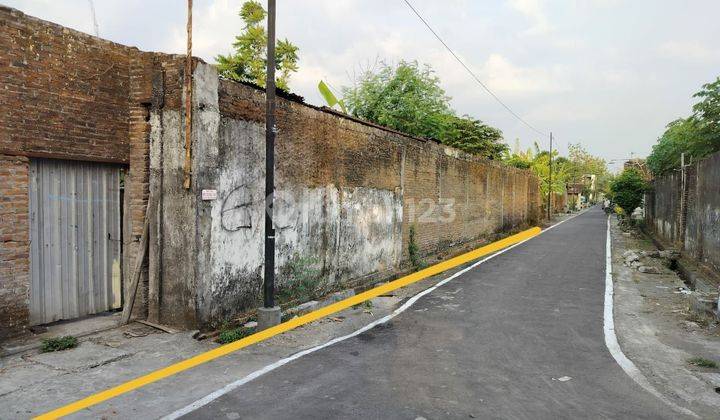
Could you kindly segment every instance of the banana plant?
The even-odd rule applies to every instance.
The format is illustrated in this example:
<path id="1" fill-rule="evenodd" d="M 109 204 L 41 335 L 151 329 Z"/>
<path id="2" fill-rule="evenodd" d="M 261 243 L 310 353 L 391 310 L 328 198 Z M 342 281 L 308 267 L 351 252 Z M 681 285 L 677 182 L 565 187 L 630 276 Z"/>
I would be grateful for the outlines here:
<path id="1" fill-rule="evenodd" d="M 347 114 L 347 110 L 343 100 L 342 99 L 338 99 L 329 87 L 324 81 L 320 80 L 318 85 L 318 89 L 323 97 L 330 108 L 335 107 L 333 106 L 338 105 L 342 111 L 342 112 Z"/>

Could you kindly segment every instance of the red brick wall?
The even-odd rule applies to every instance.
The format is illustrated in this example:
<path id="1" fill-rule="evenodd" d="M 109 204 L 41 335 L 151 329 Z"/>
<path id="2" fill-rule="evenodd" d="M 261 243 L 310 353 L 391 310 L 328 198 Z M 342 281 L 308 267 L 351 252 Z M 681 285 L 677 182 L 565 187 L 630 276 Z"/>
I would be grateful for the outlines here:
<path id="1" fill-rule="evenodd" d="M 18 160 L 27 166 L 28 157 L 37 157 L 123 163 L 128 165 L 125 183 L 124 275 L 128 274 L 133 264 L 143 224 L 148 193 L 148 145 L 149 125 L 147 118 L 152 95 L 152 82 L 159 54 L 141 52 L 135 48 L 120 45 L 29 16 L 8 7 L 0 6 L 0 103 L 4 104 L 0 117 L 0 157 L 5 165 Z M 27 188 L 25 184 L 24 199 L 3 203 L 3 221 L 26 220 L 14 230 L 12 244 L 21 244 L 12 251 L 4 251 L 0 257 L 0 293 L 4 309 L 6 302 L 13 301 L 18 309 L 0 314 L 0 327 L 21 325 L 27 322 L 28 259 Z M 145 285 L 143 281 L 135 308 L 135 315 L 144 316 Z M 1 186 L 6 187 L 4 171 Z"/>
<path id="2" fill-rule="evenodd" d="M 0 309 L 0 339 L 22 329 L 27 324 L 29 317 L 28 307 L 29 301 L 29 258 L 28 159 L 24 157 L 14 157 L 0 156 L 0 224 Z"/>
<path id="3" fill-rule="evenodd" d="M 0 6 L 0 84 L 0 101 L 3 105 L 3 111 L 0 115 L 0 152 L 13 154 L 46 155 L 72 159 L 129 162 L 128 119 L 128 99 L 130 92 L 129 66 L 130 53 L 136 50 L 27 16 L 16 10 Z"/>
<path id="4" fill-rule="evenodd" d="M 131 55 L 129 72 L 130 88 L 127 106 L 128 118 L 129 161 L 131 162 L 126 175 L 125 192 L 125 210 L 128 222 L 125 226 L 124 233 L 124 271 L 127 280 L 134 267 L 143 227 L 149 191 L 149 138 L 150 128 L 149 115 L 152 98 L 152 81 L 154 70 L 154 53 L 136 52 Z M 133 315 L 142 318 L 146 317 L 147 305 L 147 274 L 144 270 L 137 291 L 136 300 L 133 310 Z M 126 281 L 123 285 L 128 286 L 130 281 Z"/>

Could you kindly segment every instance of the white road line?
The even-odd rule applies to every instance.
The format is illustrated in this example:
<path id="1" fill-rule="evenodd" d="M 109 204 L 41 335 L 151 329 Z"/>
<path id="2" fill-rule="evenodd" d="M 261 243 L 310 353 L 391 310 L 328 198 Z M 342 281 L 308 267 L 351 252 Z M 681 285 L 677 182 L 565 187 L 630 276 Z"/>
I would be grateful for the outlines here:
<path id="1" fill-rule="evenodd" d="M 208 404 L 222 396 L 259 377 L 299 358 L 358 335 L 390 320 L 405 311 L 421 298 L 436 289 L 487 261 L 545 233 L 561 224 L 585 213 L 584 211 L 557 223 L 545 229 L 535 236 L 524 240 L 497 252 L 476 262 L 417 294 L 391 313 L 349 334 L 331 340 L 323 344 L 304 350 L 282 359 L 253 372 L 246 376 L 223 387 L 184 407 L 163 417 L 162 420 L 173 420 L 190 413 Z"/>
<path id="2" fill-rule="evenodd" d="M 613 309 L 614 289 L 612 271 L 612 252 L 610 226 L 610 216 L 608 216 L 607 223 L 606 248 L 605 290 L 604 311 L 604 333 L 606 346 L 613 357 L 626 374 L 644 389 L 668 405 L 674 410 L 680 413 L 698 418 L 700 417 L 690 410 L 675 404 L 654 388 L 643 374 L 636 366 L 623 352 L 619 344 L 615 333 Z"/>

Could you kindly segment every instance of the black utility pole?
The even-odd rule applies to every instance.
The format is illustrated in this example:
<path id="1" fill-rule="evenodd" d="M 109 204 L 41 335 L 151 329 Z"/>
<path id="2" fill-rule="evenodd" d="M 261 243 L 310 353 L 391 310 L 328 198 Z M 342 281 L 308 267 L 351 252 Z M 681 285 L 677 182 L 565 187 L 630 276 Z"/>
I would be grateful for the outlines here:
<path id="1" fill-rule="evenodd" d="M 275 307 L 274 297 L 275 251 L 275 232 L 273 224 L 274 202 L 274 192 L 275 110 L 275 0 L 268 0 L 267 47 L 266 94 L 266 139 L 265 216 L 265 233 L 264 252 L 265 256 L 264 275 L 264 308 L 271 308 Z"/>
<path id="2" fill-rule="evenodd" d="M 553 144 L 553 136 L 551 131 L 550 134 L 550 139 L 549 162 L 549 176 L 548 193 L 548 197 L 547 216 L 549 221 L 551 217 L 551 209 L 552 205 L 551 201 L 552 193 L 552 162 L 553 156 L 552 158 Z"/>

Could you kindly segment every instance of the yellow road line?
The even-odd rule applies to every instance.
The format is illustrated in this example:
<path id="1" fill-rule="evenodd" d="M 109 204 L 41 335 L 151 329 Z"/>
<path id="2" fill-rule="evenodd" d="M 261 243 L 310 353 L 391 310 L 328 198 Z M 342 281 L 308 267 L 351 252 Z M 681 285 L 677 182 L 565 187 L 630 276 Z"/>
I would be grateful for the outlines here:
<path id="1" fill-rule="evenodd" d="M 359 304 L 372 298 L 382 295 L 492 253 L 537 235 L 542 231 L 538 226 L 524 231 L 437 264 L 319 309 L 231 343 L 219 347 L 129 381 L 61 407 L 36 417 L 36 419 L 53 419 L 68 415 L 173 375 L 234 352 L 251 345 L 340 311 Z"/>

